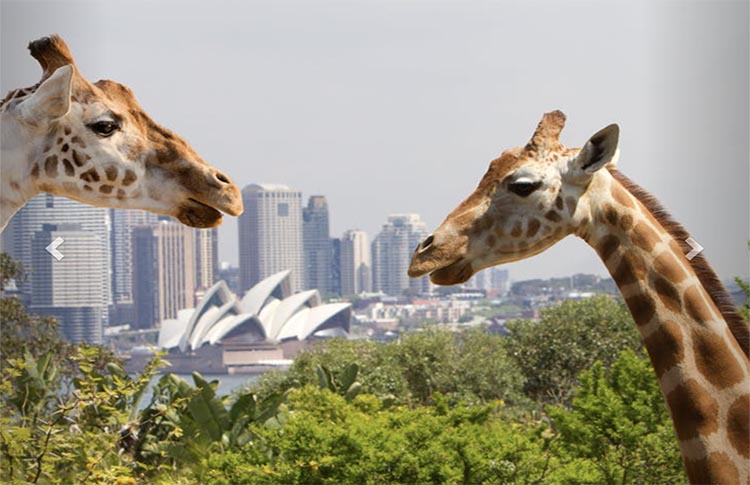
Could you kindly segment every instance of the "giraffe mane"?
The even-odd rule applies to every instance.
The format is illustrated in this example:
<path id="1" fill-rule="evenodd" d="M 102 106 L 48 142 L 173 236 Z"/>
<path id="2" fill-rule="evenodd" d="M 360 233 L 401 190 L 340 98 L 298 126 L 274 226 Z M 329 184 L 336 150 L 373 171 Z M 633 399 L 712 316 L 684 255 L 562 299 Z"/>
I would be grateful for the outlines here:
<path id="1" fill-rule="evenodd" d="M 746 356 L 750 356 L 750 328 L 747 321 L 739 313 L 730 295 L 703 254 L 699 254 L 689 261 L 694 272 L 725 320 L 734 338 Z M 691 235 L 682 225 L 675 221 L 669 213 L 655 197 L 614 168 L 608 167 L 609 172 L 617 181 L 643 204 L 672 237 L 681 244 Z"/>

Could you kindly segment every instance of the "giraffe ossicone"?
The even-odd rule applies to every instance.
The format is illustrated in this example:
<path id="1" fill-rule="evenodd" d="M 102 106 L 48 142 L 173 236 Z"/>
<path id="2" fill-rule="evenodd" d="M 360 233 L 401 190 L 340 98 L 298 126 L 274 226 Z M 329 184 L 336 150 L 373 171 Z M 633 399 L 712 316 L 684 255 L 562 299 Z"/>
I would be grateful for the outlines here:
<path id="1" fill-rule="evenodd" d="M 54 35 L 31 42 L 28 49 L 43 69 L 41 80 L 34 86 L 10 91 L 0 104 L 0 232 L 4 229 L 10 219 L 29 199 L 42 192 L 63 196 L 94 206 L 147 210 L 154 213 L 172 216 L 189 226 L 201 228 L 213 227 L 221 224 L 222 212 L 236 217 L 243 210 L 240 190 L 225 174 L 205 162 L 183 138 L 153 121 L 138 103 L 130 89 L 114 81 L 104 80 L 90 83 L 80 73 L 66 44 L 59 36 Z"/>
<path id="2" fill-rule="evenodd" d="M 568 235 L 578 235 L 594 248 L 612 275 L 637 325 L 642 340 L 650 356 L 675 429 L 689 480 L 693 483 L 749 483 L 750 477 L 750 333 L 747 322 L 737 313 L 728 294 L 702 254 L 690 260 L 684 256 L 693 249 L 684 241 L 691 236 L 665 212 L 654 198 L 624 176 L 615 167 L 618 157 L 619 128 L 612 124 L 593 135 L 580 149 L 564 147 L 559 138 L 566 119 L 562 112 L 545 113 L 530 141 L 522 148 L 510 148 L 491 164 L 476 190 L 446 217 L 445 221 L 415 249 L 409 271 L 412 278 L 428 274 L 434 283 L 446 285 L 462 283 L 484 268 L 537 255 Z"/>

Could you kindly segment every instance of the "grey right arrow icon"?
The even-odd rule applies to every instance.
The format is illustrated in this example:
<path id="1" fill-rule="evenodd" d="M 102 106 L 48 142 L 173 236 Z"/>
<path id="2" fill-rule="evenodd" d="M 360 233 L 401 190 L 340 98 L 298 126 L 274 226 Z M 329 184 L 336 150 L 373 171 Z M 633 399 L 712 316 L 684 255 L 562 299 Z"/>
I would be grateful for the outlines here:
<path id="1" fill-rule="evenodd" d="M 685 241 L 692 249 L 686 255 L 687 260 L 692 260 L 696 256 L 702 252 L 704 248 L 696 241 L 692 237 L 688 237 Z"/>
<path id="2" fill-rule="evenodd" d="M 57 248 L 64 242 L 64 238 L 58 237 L 44 249 L 50 254 L 58 261 L 64 258 L 64 256 Z"/>

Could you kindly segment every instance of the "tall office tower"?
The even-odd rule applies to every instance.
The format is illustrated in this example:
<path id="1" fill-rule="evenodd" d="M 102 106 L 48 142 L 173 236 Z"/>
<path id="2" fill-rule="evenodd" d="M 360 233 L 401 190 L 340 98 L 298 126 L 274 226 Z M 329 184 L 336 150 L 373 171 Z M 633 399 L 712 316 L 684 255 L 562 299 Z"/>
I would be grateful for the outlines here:
<path id="1" fill-rule="evenodd" d="M 138 226 L 133 229 L 133 248 L 134 280 L 133 290 L 136 316 L 134 324 L 135 328 L 152 328 L 157 322 L 176 317 L 179 310 L 193 307 L 195 303 L 196 275 L 196 255 L 195 244 L 196 238 L 194 230 L 175 221 L 161 220 L 155 224 L 147 226 Z"/>
<path id="2" fill-rule="evenodd" d="M 348 230 L 342 235 L 340 246 L 340 257 L 341 291 L 342 296 L 349 296 L 372 291 L 372 266 L 369 240 L 366 232 L 359 230 Z"/>
<path id="3" fill-rule="evenodd" d="M 308 205 L 303 210 L 303 234 L 305 289 L 318 289 L 322 295 L 332 295 L 332 279 L 331 275 L 332 265 L 332 246 L 330 238 L 328 205 L 325 196 L 311 196 L 308 201 Z"/>
<path id="4" fill-rule="evenodd" d="M 396 214 L 388 217 L 388 222 L 384 225 L 372 244 L 373 278 L 374 290 L 383 292 L 390 295 L 400 295 L 407 289 L 417 293 L 424 293 L 429 291 L 429 281 L 427 277 L 412 279 L 408 277 L 407 272 L 414 249 L 417 245 L 428 233 L 425 225 L 417 214 Z"/>
<path id="5" fill-rule="evenodd" d="M 216 282 L 219 270 L 218 253 L 218 228 L 212 228 L 210 229 L 195 229 L 196 269 L 196 288 L 200 290 L 207 290 Z"/>
<path id="6" fill-rule="evenodd" d="M 330 238 L 331 256 L 331 268 L 329 276 L 329 279 L 331 287 L 331 295 L 340 296 L 342 295 L 341 290 L 341 239 L 337 238 Z"/>
<path id="7" fill-rule="evenodd" d="M 134 227 L 157 223 L 158 216 L 149 212 L 138 210 L 110 209 L 110 215 L 112 223 L 111 232 L 112 287 L 112 306 L 110 310 L 110 324 L 114 325 L 121 324 L 132 324 L 135 320 L 135 310 L 133 292 L 133 261 L 132 232 Z"/>
<path id="8" fill-rule="evenodd" d="M 64 336 L 73 343 L 86 342 L 96 344 L 102 344 L 103 324 L 107 310 L 107 279 L 102 277 L 107 271 L 108 250 L 103 241 L 104 235 L 91 231 L 83 230 L 80 224 L 43 224 L 39 231 L 35 232 L 29 245 L 33 267 L 31 278 L 34 290 L 31 296 L 30 312 L 55 317 Z M 63 256 L 59 261 L 44 249 L 59 238 L 65 241 L 56 248 Z"/>
<path id="9" fill-rule="evenodd" d="M 3 249 L 14 258 L 22 263 L 28 279 L 20 284 L 21 297 L 25 302 L 30 303 L 35 279 L 33 279 L 35 254 L 31 244 L 35 234 L 42 229 L 43 224 L 78 224 L 82 231 L 91 233 L 101 245 L 105 254 L 103 260 L 99 251 L 91 252 L 92 258 L 97 258 L 96 266 L 102 261 L 101 273 L 91 276 L 102 281 L 105 289 L 103 297 L 105 307 L 111 303 L 111 256 L 109 251 L 110 241 L 110 209 L 93 207 L 62 197 L 57 197 L 50 194 L 40 194 L 32 199 L 14 215 L 3 234 Z M 64 244 L 60 250 L 64 255 L 66 250 L 72 250 L 72 244 Z M 80 264 L 90 264 L 84 257 L 75 260 Z M 42 248 L 42 256 L 49 258 L 53 257 Z M 103 318 L 106 322 L 107 317 L 106 312 Z"/>
<path id="10" fill-rule="evenodd" d="M 244 213 L 239 217 L 239 247 L 240 285 L 243 292 L 268 276 L 280 271 L 290 269 L 292 291 L 300 291 L 303 287 L 304 277 L 303 256 L 301 192 L 293 190 L 284 185 L 260 184 L 247 185 L 243 190 Z"/>
<path id="11" fill-rule="evenodd" d="M 497 267 L 491 267 L 482 270 L 473 275 L 471 279 L 464 284 L 468 288 L 475 288 L 495 292 L 496 294 L 503 295 L 507 293 L 509 289 L 509 283 L 508 270 Z"/>

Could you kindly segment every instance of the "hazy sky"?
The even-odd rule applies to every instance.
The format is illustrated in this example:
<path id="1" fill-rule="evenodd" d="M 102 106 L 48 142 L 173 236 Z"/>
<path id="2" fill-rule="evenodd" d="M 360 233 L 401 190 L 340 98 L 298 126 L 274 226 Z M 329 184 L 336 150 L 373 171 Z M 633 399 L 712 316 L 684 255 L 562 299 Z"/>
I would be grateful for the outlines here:
<path id="1" fill-rule="evenodd" d="M 750 218 L 748 1 L 667 2 L 650 0 L 618 2 L 547 1 L 487 2 L 406 1 L 370 2 L 347 1 L 57 2 L 2 1 L 0 88 L 4 91 L 38 82 L 40 70 L 25 48 L 29 40 L 57 31 L 67 40 L 83 74 L 91 80 L 110 78 L 132 87 L 145 109 L 158 121 L 184 136 L 213 165 L 227 171 L 240 186 L 255 182 L 284 183 L 302 191 L 304 195 L 323 194 L 329 199 L 333 237 L 352 227 L 364 229 L 373 237 L 390 213 L 416 212 L 433 228 L 475 187 L 490 161 L 506 148 L 526 143 L 543 112 L 561 108 L 569 117 L 562 139 L 567 146 L 581 146 L 592 133 L 614 121 L 621 125 L 620 170 L 656 195 L 702 246 L 722 277 L 748 273 Z M 514 279 L 606 271 L 593 251 L 581 241 L 570 237 L 542 255 L 508 266 Z M 220 230 L 220 259 L 237 263 L 237 221 L 228 217 Z"/>

